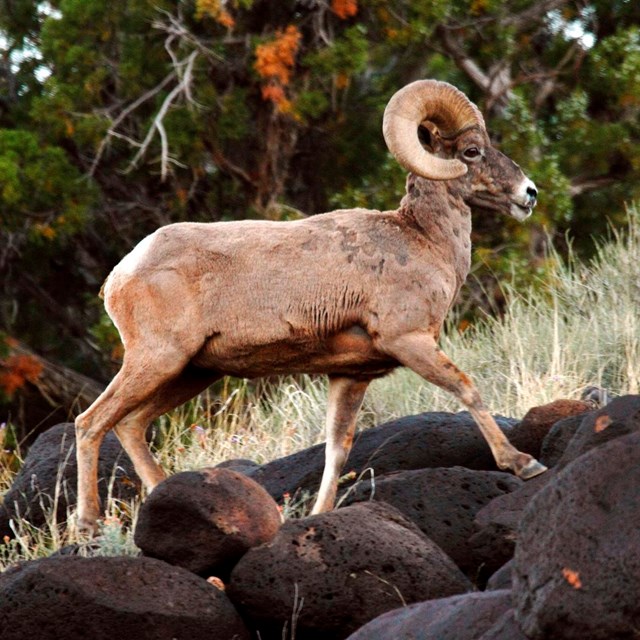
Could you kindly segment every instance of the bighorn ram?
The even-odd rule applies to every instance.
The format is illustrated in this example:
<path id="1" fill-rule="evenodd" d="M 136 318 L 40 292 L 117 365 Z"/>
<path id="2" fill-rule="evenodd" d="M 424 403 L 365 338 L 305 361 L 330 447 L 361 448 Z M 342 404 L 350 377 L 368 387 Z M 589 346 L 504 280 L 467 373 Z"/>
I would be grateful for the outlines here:
<path id="1" fill-rule="evenodd" d="M 408 366 L 428 381 L 450 391 L 469 409 L 491 449 L 499 468 L 510 469 L 523 479 L 545 472 L 545 467 L 511 445 L 488 412 L 471 380 L 436 346 L 443 321 L 467 275 L 470 264 L 471 210 L 498 211 L 524 221 L 536 203 L 537 189 L 514 162 L 492 147 L 480 111 L 458 89 L 446 83 L 427 79 L 405 86 L 392 97 L 384 113 L 383 133 L 389 149 L 408 172 L 407 191 L 397 210 L 384 212 L 359 209 L 339 210 L 291 222 L 252 221 L 171 224 L 143 239 L 114 269 L 104 285 L 105 306 L 121 335 L 125 350 L 123 366 L 103 394 L 76 421 L 77 436 L 79 525 L 92 531 L 100 512 L 97 490 L 98 449 L 106 432 L 114 428 L 143 482 L 151 489 L 166 477 L 146 447 L 145 430 L 151 420 L 187 401 L 225 374 L 247 378 L 297 372 L 329 375 L 326 462 L 314 513 L 333 508 L 338 478 L 350 449 L 358 411 L 369 382 L 399 366 Z"/>

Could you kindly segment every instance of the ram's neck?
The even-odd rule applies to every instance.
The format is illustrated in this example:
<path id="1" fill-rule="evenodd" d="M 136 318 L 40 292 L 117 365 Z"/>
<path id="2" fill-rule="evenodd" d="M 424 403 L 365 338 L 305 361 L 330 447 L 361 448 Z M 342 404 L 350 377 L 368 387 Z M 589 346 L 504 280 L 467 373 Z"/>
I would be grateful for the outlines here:
<path id="1" fill-rule="evenodd" d="M 402 215 L 407 217 L 415 228 L 429 241 L 430 250 L 439 252 L 442 262 L 450 263 L 455 270 L 460 286 L 469 272 L 471 257 L 471 210 L 450 183 L 426 180 L 411 174 L 407 180 L 407 192 L 402 200 L 400 210 Z"/>

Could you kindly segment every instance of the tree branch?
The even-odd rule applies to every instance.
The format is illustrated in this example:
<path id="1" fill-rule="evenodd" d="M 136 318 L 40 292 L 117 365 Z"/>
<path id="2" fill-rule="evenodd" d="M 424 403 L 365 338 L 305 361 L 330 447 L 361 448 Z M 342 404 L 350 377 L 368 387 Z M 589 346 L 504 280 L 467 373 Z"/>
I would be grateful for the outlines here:
<path id="1" fill-rule="evenodd" d="M 256 180 L 251 177 L 249 173 L 228 159 L 215 144 L 208 144 L 207 146 L 214 162 L 218 167 L 221 170 L 240 179 L 249 186 L 256 189 L 258 185 Z"/>
<path id="2" fill-rule="evenodd" d="M 453 28 L 445 25 L 438 25 L 436 32 L 446 52 L 461 70 L 486 94 L 489 108 L 496 106 L 503 109 L 512 98 L 510 71 L 504 62 L 499 63 L 491 72 L 487 73 L 468 55 L 453 34 Z"/>
<path id="3" fill-rule="evenodd" d="M 123 138 L 132 145 L 137 145 L 140 143 L 135 143 L 132 139 L 117 133 L 116 130 L 128 115 L 137 109 L 142 104 L 156 95 L 172 80 L 176 77 L 176 71 L 173 70 L 157 85 L 138 98 L 127 107 L 114 119 L 105 136 L 101 142 L 96 155 L 89 171 L 89 175 L 93 176 L 111 137 Z"/>
<path id="4" fill-rule="evenodd" d="M 180 18 L 175 16 L 166 10 L 159 9 L 160 13 L 164 14 L 167 18 L 167 23 L 156 19 L 152 24 L 153 28 L 163 31 L 171 38 L 178 38 L 181 43 L 190 45 L 193 49 L 198 51 L 204 56 L 215 62 L 226 62 L 225 59 L 213 50 L 209 48 L 183 24 Z M 245 39 L 238 42 L 246 43 Z"/>
<path id="5" fill-rule="evenodd" d="M 125 172 L 128 173 L 137 166 L 139 161 L 147 151 L 157 129 L 161 140 L 162 148 L 161 155 L 161 180 L 165 181 L 168 171 L 168 165 L 170 161 L 176 162 L 169 158 L 169 149 L 165 131 L 163 121 L 170 107 L 179 95 L 183 92 L 188 98 L 192 79 L 193 65 L 198 55 L 198 51 L 192 51 L 190 55 L 184 60 L 179 62 L 175 70 L 180 77 L 180 81 L 165 98 L 149 129 L 145 138 L 141 144 L 139 150 L 131 161 Z M 184 70 L 181 74 L 180 68 L 184 66 Z"/>
<path id="6" fill-rule="evenodd" d="M 463 25 L 457 23 L 437 26 L 436 33 L 446 53 L 450 56 L 456 64 L 487 97 L 487 108 L 503 110 L 514 96 L 512 88 L 516 83 L 512 80 L 510 70 L 506 61 L 501 61 L 488 71 L 483 70 L 477 62 L 467 54 L 463 46 L 455 36 L 455 31 L 465 27 L 477 26 L 477 21 Z M 515 14 L 510 14 L 496 20 L 500 27 L 514 27 L 519 30 L 525 28 L 530 29 L 531 24 L 543 20 L 548 13 L 567 4 L 569 0 L 542 0 L 536 4 Z M 571 58 L 571 52 L 565 56 L 559 66 L 563 65 L 566 57 Z"/>
<path id="7" fill-rule="evenodd" d="M 42 431 L 60 422 L 74 419 L 78 414 L 87 409 L 104 389 L 100 383 L 73 370 L 36 354 L 24 344 L 13 340 L 9 355 L 22 358 L 27 358 L 38 366 L 37 375 L 33 376 L 15 391 L 10 402 L 0 406 L 0 422 L 11 422 L 17 429 L 18 442 L 23 443 L 31 441 Z"/>
<path id="8" fill-rule="evenodd" d="M 53 408 L 61 404 L 70 406 L 77 405 L 86 408 L 93 402 L 104 389 L 105 387 L 93 379 L 78 373 L 61 365 L 37 355 L 21 342 L 11 348 L 11 352 L 17 355 L 26 355 L 37 359 L 43 366 L 42 372 L 32 384 L 37 388 L 43 398 L 47 400 Z"/>
<path id="9" fill-rule="evenodd" d="M 569 191 L 571 197 L 575 197 L 587 192 L 604 188 L 616 182 L 619 178 L 608 175 L 601 175 L 603 176 L 585 177 L 578 177 L 571 180 Z"/>

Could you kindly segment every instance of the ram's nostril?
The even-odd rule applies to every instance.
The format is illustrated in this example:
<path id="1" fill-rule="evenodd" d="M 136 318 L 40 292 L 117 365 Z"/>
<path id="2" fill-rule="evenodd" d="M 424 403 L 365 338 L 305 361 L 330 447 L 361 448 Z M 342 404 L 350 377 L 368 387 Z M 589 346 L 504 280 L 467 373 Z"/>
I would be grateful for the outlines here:
<path id="1" fill-rule="evenodd" d="M 528 186 L 526 190 L 527 195 L 529 196 L 530 200 L 536 200 L 537 198 L 538 192 L 536 188 L 532 186 Z"/>

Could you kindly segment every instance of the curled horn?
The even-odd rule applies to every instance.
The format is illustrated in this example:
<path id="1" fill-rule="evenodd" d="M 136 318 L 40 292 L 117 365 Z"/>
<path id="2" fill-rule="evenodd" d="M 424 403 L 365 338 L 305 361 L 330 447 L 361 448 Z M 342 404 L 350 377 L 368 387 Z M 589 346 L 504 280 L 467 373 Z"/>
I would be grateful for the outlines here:
<path id="1" fill-rule="evenodd" d="M 418 135 L 418 126 L 426 120 L 435 124 L 443 136 L 453 136 L 463 129 L 473 126 L 485 129 L 484 119 L 478 108 L 459 90 L 448 83 L 435 80 L 419 80 L 404 87 L 393 95 L 386 107 L 383 120 L 383 133 L 387 146 L 401 166 L 416 174 L 429 179 L 442 180 L 452 179 L 464 175 L 467 170 L 466 165 L 455 159 L 445 159 L 437 157 L 425 150 L 421 144 Z"/>

